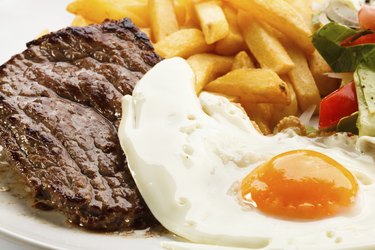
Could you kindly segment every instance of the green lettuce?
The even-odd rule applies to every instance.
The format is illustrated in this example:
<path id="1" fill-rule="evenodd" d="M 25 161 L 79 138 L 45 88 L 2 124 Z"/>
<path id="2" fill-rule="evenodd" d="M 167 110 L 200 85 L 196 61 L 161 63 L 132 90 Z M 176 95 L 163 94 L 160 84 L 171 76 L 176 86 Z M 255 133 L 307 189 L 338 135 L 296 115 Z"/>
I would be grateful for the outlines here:
<path id="1" fill-rule="evenodd" d="M 347 131 L 356 132 L 353 126 L 355 121 L 357 126 L 359 135 L 375 136 L 375 44 L 366 44 L 351 46 L 341 46 L 341 42 L 350 37 L 355 37 L 367 34 L 371 31 L 356 31 L 348 27 L 335 23 L 329 23 L 315 33 L 312 40 L 315 47 L 331 67 L 334 72 L 354 72 L 354 81 L 357 95 L 358 107 L 359 112 L 343 118 L 339 123 L 337 127 L 338 131 Z"/>
<path id="2" fill-rule="evenodd" d="M 362 64 L 357 67 L 354 76 L 354 80 L 356 88 L 357 97 L 359 108 L 359 115 L 357 121 L 357 126 L 359 130 L 359 135 L 375 136 L 375 68 L 370 68 L 366 65 Z"/>
<path id="3" fill-rule="evenodd" d="M 338 123 L 336 129 L 336 131 L 341 132 L 350 132 L 354 134 L 358 134 L 359 133 L 357 125 L 358 117 L 358 113 L 360 112 L 355 112 L 349 116 L 343 117 Z"/>
<path id="4" fill-rule="evenodd" d="M 351 36 L 360 33 L 348 27 L 335 23 L 329 23 L 324 26 L 313 35 L 312 41 L 315 47 L 330 66 L 334 72 L 354 72 L 359 64 L 364 64 L 371 68 L 375 69 L 375 44 L 368 44 L 344 47 L 340 45 L 342 41 Z"/>

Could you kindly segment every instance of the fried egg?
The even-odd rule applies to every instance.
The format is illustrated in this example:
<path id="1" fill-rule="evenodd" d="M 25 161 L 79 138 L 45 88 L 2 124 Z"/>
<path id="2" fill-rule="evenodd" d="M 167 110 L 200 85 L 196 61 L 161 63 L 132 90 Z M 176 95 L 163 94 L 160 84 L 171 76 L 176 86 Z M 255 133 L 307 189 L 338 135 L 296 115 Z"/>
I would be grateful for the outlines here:
<path id="1" fill-rule="evenodd" d="M 164 60 L 148 72 L 136 86 L 132 96 L 123 97 L 123 114 L 119 130 L 119 136 L 122 147 L 126 154 L 131 172 L 144 199 L 153 214 L 165 228 L 191 242 L 202 244 L 243 248 L 296 249 L 314 249 L 318 248 L 331 249 L 375 247 L 375 166 L 374 162 L 375 142 L 373 138 L 349 136 L 342 134 L 315 139 L 298 136 L 291 130 L 271 136 L 262 136 L 254 127 L 242 109 L 221 96 L 203 92 L 197 98 L 194 88 L 194 74 L 185 60 L 178 58 Z"/>

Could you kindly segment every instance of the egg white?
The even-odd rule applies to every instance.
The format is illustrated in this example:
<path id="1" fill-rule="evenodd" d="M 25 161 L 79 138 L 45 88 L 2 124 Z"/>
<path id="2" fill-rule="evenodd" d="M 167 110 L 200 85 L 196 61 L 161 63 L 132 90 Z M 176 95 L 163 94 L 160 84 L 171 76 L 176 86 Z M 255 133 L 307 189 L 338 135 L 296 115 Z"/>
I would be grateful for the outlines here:
<path id="1" fill-rule="evenodd" d="M 129 166 L 138 187 L 149 208 L 162 225 L 172 232 L 193 242 L 204 244 L 248 248 L 274 248 L 333 249 L 368 247 L 375 246 L 375 167 L 374 160 L 370 155 L 374 155 L 375 141 L 371 138 L 363 137 L 359 139 L 342 135 L 313 139 L 298 136 L 291 131 L 268 137 L 259 134 L 243 111 L 223 97 L 204 92 L 197 98 L 194 89 L 194 74 L 185 60 L 178 58 L 164 60 L 147 73 L 136 86 L 132 96 L 124 96 L 123 101 L 123 115 L 119 130 L 119 138 L 128 160 Z M 303 221 L 283 220 L 265 215 L 254 209 L 241 205 L 236 196 L 239 182 L 254 168 L 277 154 L 294 149 L 308 149 L 318 151 L 333 158 L 353 173 L 359 184 L 359 198 L 354 212 L 317 221 Z"/>

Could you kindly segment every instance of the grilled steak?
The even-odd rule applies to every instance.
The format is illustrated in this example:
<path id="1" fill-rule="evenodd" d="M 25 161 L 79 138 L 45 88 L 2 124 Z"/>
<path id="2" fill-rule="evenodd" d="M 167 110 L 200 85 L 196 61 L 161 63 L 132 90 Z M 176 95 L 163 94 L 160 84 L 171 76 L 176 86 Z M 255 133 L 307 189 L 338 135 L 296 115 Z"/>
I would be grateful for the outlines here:
<path id="1" fill-rule="evenodd" d="M 91 229 L 108 231 L 122 229 L 131 229 L 149 226 L 154 220 L 138 191 L 128 170 L 125 157 L 121 149 L 117 136 L 117 127 L 120 119 L 121 109 L 120 98 L 126 94 L 130 94 L 136 82 L 153 66 L 162 59 L 154 51 L 147 37 L 135 27 L 129 19 L 117 21 L 108 21 L 100 25 L 93 25 L 86 27 L 71 27 L 49 34 L 27 44 L 27 50 L 13 57 L 0 68 L 0 143 L 4 148 L 7 161 L 22 177 L 31 189 L 37 203 L 61 210 L 72 223 Z"/>

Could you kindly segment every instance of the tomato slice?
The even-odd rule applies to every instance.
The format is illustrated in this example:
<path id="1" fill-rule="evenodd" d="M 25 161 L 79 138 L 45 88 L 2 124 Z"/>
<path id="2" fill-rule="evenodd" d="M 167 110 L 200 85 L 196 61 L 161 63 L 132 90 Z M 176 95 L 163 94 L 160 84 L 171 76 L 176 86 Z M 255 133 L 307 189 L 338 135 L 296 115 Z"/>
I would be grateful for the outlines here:
<path id="1" fill-rule="evenodd" d="M 356 35 L 350 37 L 345 39 L 342 43 L 341 41 L 341 46 L 352 46 L 364 44 L 368 44 L 375 43 L 375 33 L 373 34 L 368 34 L 361 36 L 357 38 L 355 38 Z"/>
<path id="2" fill-rule="evenodd" d="M 375 6 L 364 5 L 360 10 L 358 14 L 358 17 L 360 25 L 363 30 L 369 29 L 375 31 Z"/>
<path id="3" fill-rule="evenodd" d="M 320 104 L 319 125 L 319 129 L 325 129 L 337 125 L 341 118 L 348 116 L 357 111 L 358 111 L 358 106 L 355 88 L 354 81 L 348 84 L 333 92 L 322 100 Z"/>

